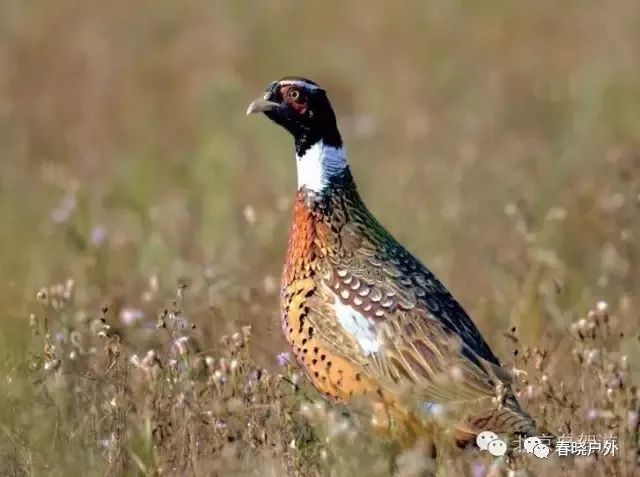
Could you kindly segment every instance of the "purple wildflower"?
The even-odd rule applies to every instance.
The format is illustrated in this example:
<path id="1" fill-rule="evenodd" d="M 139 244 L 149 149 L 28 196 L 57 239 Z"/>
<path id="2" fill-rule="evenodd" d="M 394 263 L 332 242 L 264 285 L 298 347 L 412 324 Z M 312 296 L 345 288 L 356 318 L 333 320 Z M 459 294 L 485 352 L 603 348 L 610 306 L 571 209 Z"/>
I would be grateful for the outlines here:
<path id="1" fill-rule="evenodd" d="M 131 325 L 136 322 L 144 318 L 144 312 L 136 308 L 126 307 L 121 310 L 120 315 L 120 320 L 123 324 L 127 325 Z"/>
<path id="2" fill-rule="evenodd" d="M 90 243 L 94 246 L 99 246 L 103 244 L 107 237 L 107 230 L 105 226 L 101 225 L 97 225 L 92 228 L 90 236 Z"/>
<path id="3" fill-rule="evenodd" d="M 483 477 L 486 475 L 486 471 L 485 466 L 482 462 L 478 461 L 476 461 L 472 463 L 471 468 L 471 476 L 474 477 Z"/>
<path id="4" fill-rule="evenodd" d="M 278 366 L 283 367 L 290 363 L 290 356 L 289 352 L 280 352 L 276 357 L 276 359 Z"/>

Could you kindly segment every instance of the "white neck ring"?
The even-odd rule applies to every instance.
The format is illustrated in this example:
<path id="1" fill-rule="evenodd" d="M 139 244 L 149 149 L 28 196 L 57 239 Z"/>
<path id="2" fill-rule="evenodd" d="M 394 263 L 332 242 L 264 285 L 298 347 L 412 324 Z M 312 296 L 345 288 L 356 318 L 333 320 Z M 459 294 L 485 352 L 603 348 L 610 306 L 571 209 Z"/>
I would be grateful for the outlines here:
<path id="1" fill-rule="evenodd" d="M 298 189 L 304 188 L 316 192 L 322 191 L 327 185 L 330 179 L 344 171 L 347 167 L 346 157 L 343 147 L 337 147 L 325 145 L 321 139 L 306 150 L 304 154 L 300 156 L 296 155 L 296 159 L 298 179 Z"/>

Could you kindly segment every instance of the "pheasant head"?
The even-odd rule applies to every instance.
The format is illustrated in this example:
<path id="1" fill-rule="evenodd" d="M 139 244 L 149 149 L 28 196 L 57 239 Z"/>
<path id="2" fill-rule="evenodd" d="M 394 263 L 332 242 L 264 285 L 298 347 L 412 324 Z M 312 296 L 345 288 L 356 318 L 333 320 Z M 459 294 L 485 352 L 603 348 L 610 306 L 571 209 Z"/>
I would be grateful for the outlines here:
<path id="1" fill-rule="evenodd" d="M 336 122 L 336 117 L 325 90 L 313 81 L 298 77 L 286 77 L 268 84 L 264 94 L 252 102 L 247 109 L 247 114 L 263 113 L 274 122 L 287 130 L 294 137 L 298 174 L 298 183 L 299 189 L 305 188 L 312 192 L 321 192 L 334 179 L 342 175 L 348 169 L 341 138 Z"/>

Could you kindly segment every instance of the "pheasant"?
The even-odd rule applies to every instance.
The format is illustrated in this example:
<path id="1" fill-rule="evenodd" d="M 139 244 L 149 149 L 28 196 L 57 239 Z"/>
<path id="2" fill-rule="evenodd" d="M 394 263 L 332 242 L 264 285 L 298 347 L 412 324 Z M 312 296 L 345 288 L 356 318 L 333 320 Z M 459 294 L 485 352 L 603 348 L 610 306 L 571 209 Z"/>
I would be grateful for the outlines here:
<path id="1" fill-rule="evenodd" d="M 459 446 L 475 441 L 475 436 L 484 430 L 511 436 L 537 434 L 536 425 L 530 416 L 521 409 L 511 388 L 511 374 L 504 369 L 466 312 L 434 274 L 399 243 L 373 216 L 360 197 L 347 162 L 335 115 L 324 89 L 311 80 L 298 77 L 285 77 L 269 84 L 264 95 L 249 104 L 247 114 L 262 113 L 289 132 L 294 138 L 298 183 L 281 286 L 281 323 L 284 334 L 298 362 L 315 388 L 334 402 L 349 403 L 364 397 L 372 405 L 374 422 L 413 440 L 446 427 Z"/>

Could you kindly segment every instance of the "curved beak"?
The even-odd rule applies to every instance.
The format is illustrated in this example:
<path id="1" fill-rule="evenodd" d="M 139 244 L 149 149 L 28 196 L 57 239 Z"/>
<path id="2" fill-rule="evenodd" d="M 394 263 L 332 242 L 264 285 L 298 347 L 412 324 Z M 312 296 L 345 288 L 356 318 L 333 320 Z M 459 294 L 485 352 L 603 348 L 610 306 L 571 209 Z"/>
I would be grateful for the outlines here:
<path id="1" fill-rule="evenodd" d="M 265 97 L 260 97 L 256 99 L 251 103 L 247 109 L 246 114 L 248 115 L 256 113 L 266 112 L 274 109 L 279 107 L 279 103 L 274 102 L 267 99 L 268 95 L 265 95 Z"/>

